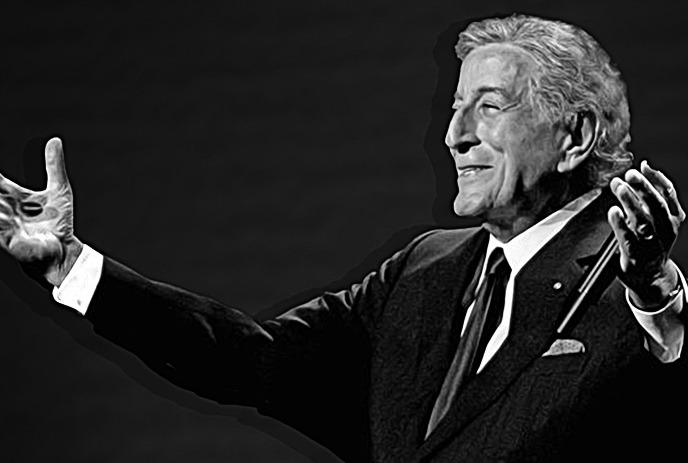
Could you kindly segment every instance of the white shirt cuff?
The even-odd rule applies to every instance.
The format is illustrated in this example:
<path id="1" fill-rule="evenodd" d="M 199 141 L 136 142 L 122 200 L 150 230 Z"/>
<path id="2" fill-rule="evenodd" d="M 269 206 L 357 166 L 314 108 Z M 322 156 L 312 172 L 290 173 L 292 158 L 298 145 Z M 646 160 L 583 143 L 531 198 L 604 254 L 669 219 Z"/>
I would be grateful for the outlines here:
<path id="1" fill-rule="evenodd" d="M 662 308 L 653 312 L 644 311 L 636 307 L 630 299 L 630 291 L 626 289 L 626 300 L 635 318 L 647 334 L 644 347 L 663 363 L 669 363 L 678 359 L 681 354 L 684 337 L 685 328 L 679 317 L 684 306 L 688 301 L 688 290 L 685 277 L 676 264 L 672 262 L 678 273 L 680 279 L 682 290 Z"/>
<path id="2" fill-rule="evenodd" d="M 103 264 L 103 255 L 99 253 L 84 243 L 83 249 L 70 271 L 59 287 L 54 287 L 52 293 L 53 297 L 57 302 L 73 309 L 84 315 L 87 310 L 101 277 Z"/>

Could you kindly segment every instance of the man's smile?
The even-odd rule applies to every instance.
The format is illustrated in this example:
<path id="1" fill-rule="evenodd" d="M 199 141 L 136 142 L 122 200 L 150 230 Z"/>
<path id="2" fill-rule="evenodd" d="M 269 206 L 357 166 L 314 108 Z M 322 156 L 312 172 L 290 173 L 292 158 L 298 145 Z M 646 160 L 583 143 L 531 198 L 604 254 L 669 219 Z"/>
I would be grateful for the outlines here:
<path id="1" fill-rule="evenodd" d="M 484 165 L 465 165 L 467 166 L 457 167 L 458 176 L 463 178 L 467 177 L 471 177 L 488 170 L 492 168 L 492 166 Z"/>

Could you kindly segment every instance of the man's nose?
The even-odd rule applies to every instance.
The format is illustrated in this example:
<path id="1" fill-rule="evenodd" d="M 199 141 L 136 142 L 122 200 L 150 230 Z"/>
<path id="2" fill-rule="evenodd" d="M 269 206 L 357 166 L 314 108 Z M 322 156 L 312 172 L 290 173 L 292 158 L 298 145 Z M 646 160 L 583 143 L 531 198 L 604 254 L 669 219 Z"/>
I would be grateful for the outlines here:
<path id="1" fill-rule="evenodd" d="M 471 108 L 462 108 L 455 111 L 450 121 L 445 139 L 445 143 L 452 152 L 455 151 L 461 154 L 467 153 L 472 147 L 481 143 L 476 133 L 476 123 L 474 113 Z"/>

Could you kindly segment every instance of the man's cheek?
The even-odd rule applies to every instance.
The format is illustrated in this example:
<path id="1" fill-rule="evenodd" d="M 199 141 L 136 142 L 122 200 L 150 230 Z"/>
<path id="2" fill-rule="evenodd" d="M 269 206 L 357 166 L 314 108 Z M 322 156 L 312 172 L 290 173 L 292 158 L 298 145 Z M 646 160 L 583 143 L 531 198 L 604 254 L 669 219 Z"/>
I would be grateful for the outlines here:
<path id="1" fill-rule="evenodd" d="M 517 173 L 513 162 L 513 158 L 507 156 L 503 158 L 501 163 L 496 165 L 492 170 L 492 174 L 489 179 L 485 182 L 485 189 L 489 191 L 495 205 L 503 205 L 509 202 L 513 194 L 515 179 Z"/>

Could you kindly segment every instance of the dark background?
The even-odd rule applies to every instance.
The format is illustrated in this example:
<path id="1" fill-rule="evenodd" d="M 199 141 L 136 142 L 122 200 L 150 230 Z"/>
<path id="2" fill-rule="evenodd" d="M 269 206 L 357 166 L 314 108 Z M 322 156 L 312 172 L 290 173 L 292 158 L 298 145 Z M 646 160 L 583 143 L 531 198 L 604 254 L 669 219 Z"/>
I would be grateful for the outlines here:
<path id="1" fill-rule="evenodd" d="M 562 19 L 582 26 L 603 44 L 623 72 L 629 87 L 634 152 L 669 172 L 679 187 L 688 182 L 684 139 L 688 122 L 686 36 L 683 12 L 655 2 L 637 8 L 625 2 L 568 2 L 426 1 L 406 4 L 377 0 L 353 5 L 343 2 L 162 2 L 158 4 L 77 2 L 50 6 L 29 3 L 2 11 L 0 79 L 0 172 L 37 189 L 44 183 L 42 146 L 50 136 L 62 136 L 76 199 L 76 230 L 82 240 L 151 277 L 178 284 L 258 315 L 276 313 L 327 288 L 339 287 L 360 277 L 419 231 L 432 227 L 462 225 L 450 216 L 455 172 L 442 143 L 458 68 L 452 51 L 457 31 L 472 18 L 518 11 Z M 279 462 L 337 461 L 328 451 L 283 425 L 242 407 L 221 407 L 163 382 L 131 356 L 94 337 L 87 322 L 51 303 L 49 294 L 22 275 L 5 257 L 0 262 L 0 461 L 135 462 Z M 687 269 L 688 245 L 684 239 L 675 250 L 676 261 Z"/>

